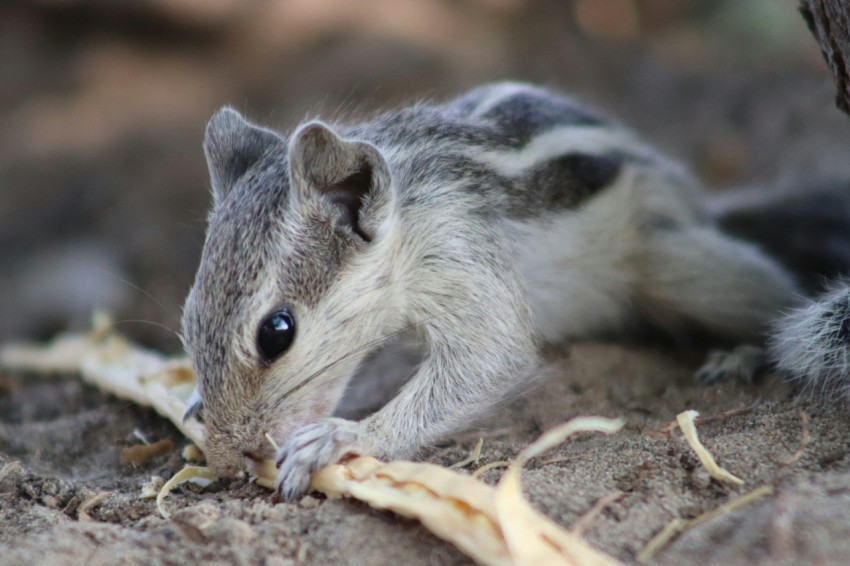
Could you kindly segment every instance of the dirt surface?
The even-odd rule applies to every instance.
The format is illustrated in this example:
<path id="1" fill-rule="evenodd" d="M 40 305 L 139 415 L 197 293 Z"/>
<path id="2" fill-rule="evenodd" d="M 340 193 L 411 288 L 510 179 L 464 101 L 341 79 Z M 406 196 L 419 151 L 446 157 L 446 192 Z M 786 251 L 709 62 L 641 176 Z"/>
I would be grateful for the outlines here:
<path id="1" fill-rule="evenodd" d="M 554 374 L 481 427 L 444 442 L 425 457 L 429 461 L 447 465 L 465 458 L 479 436 L 485 439 L 479 465 L 511 458 L 543 430 L 574 415 L 591 414 L 627 417 L 626 431 L 611 437 L 585 436 L 556 449 L 531 464 L 524 474 L 525 491 L 538 508 L 561 524 L 572 525 L 601 498 L 617 491 L 623 495 L 590 524 L 586 538 L 603 550 L 629 563 L 652 536 L 674 518 L 692 518 L 762 484 L 775 484 L 775 493 L 683 535 L 658 554 L 658 564 L 846 563 L 850 545 L 844 533 L 850 521 L 850 456 L 847 433 L 850 417 L 846 409 L 793 401 L 788 387 L 774 379 L 754 387 L 730 383 L 706 389 L 691 382 L 692 364 L 649 349 L 592 343 L 575 347 L 554 362 Z M 416 523 L 354 502 L 309 496 L 296 504 L 275 503 L 269 491 L 239 479 L 218 481 L 204 490 L 187 487 L 177 490 L 165 503 L 174 514 L 169 521 L 160 517 L 152 500 L 140 499 L 141 487 L 153 476 L 167 479 L 184 465 L 179 450 L 185 443 L 171 426 L 150 412 L 102 395 L 70 379 L 50 380 L 5 376 L 0 429 L 0 549 L 5 563 L 107 564 L 120 557 L 129 563 L 172 564 L 200 561 L 228 563 L 459 564 L 471 562 L 450 545 L 437 539 Z M 724 467 L 747 481 L 737 489 L 712 481 L 680 434 L 660 431 L 680 410 L 693 407 L 705 417 L 741 408 L 747 411 L 699 427 L 704 443 Z M 173 439 L 178 449 L 138 466 L 119 464 L 120 449 L 138 443 L 134 430 L 150 440 Z M 100 493 L 109 495 L 80 518 L 86 501 Z M 808 442 L 802 443 L 802 411 L 808 415 Z M 496 483 L 503 470 L 491 470 L 482 477 Z M 789 465 L 784 464 L 803 446 L 802 458 Z"/>
<path id="2" fill-rule="evenodd" d="M 354 117 L 420 97 L 442 98 L 484 81 L 510 78 L 536 81 L 569 90 L 635 128 L 665 152 L 690 164 L 712 189 L 850 176 L 850 120 L 834 108 L 832 79 L 791 0 L 618 2 L 475 0 L 464 2 L 365 0 L 352 9 L 326 0 L 250 3 L 216 0 L 200 13 L 192 2 L 142 1 L 128 14 L 123 2 L 44 3 L 21 0 L 0 7 L 0 340 L 46 337 L 61 328 L 86 326 L 93 306 L 108 306 L 118 315 L 120 329 L 148 345 L 176 352 L 179 309 L 197 264 L 209 194 L 200 143 L 206 119 L 221 104 L 232 103 L 258 121 L 288 130 L 306 115 Z M 445 465 L 462 459 L 483 436 L 482 464 L 511 457 L 549 426 L 583 413 L 627 417 L 627 430 L 613 437 L 582 437 L 531 463 L 524 476 L 525 490 L 536 506 L 562 525 L 572 525 L 604 495 L 623 492 L 585 531 L 590 542 L 627 563 L 670 519 L 696 517 L 763 483 L 775 485 L 775 493 L 680 536 L 657 555 L 660 564 L 846 564 L 850 558 L 850 412 L 847 407 L 794 400 L 788 387 L 775 379 L 756 385 L 697 386 L 690 377 L 702 354 L 593 343 L 553 355 L 553 375 L 479 427 L 440 444 L 423 458 Z M 165 480 L 182 467 L 182 440 L 174 428 L 153 413 L 86 388 L 71 377 L 46 379 L 0 373 L 0 562 L 4 564 L 220 563 L 269 564 L 465 564 L 470 560 L 414 522 L 352 502 L 309 497 L 294 505 L 275 504 L 270 493 L 242 480 L 220 481 L 205 489 L 179 488 L 166 503 L 175 513 L 170 521 L 160 518 L 153 502 L 138 497 L 153 475 Z M 680 435 L 656 432 L 683 410 L 693 408 L 708 416 L 746 407 L 750 411 L 699 427 L 703 440 L 722 465 L 747 481 L 741 489 L 711 481 Z M 151 441 L 172 439 L 177 449 L 138 466 L 120 463 L 121 449 L 139 443 L 136 433 Z M 783 465 L 801 446 L 803 411 L 809 416 L 808 440 L 798 461 Z M 615 6 L 603 20 L 590 6 Z M 483 476 L 495 483 L 503 472 L 494 469 Z"/>

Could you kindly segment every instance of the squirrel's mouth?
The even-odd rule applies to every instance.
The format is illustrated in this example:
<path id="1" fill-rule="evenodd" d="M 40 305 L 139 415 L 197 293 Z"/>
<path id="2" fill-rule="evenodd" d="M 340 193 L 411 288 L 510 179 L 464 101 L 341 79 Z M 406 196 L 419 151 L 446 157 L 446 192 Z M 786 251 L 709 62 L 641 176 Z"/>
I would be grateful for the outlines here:
<path id="1" fill-rule="evenodd" d="M 257 478 L 261 485 L 267 485 L 267 487 L 273 487 L 275 478 L 277 474 L 277 469 L 274 460 L 269 459 L 258 461 L 250 460 L 246 458 L 246 469 L 249 474 L 254 477 Z M 262 483 L 263 480 L 267 483 Z"/>
<path id="2" fill-rule="evenodd" d="M 231 451 L 228 455 L 227 462 L 215 458 L 217 466 L 212 467 L 226 468 L 230 475 L 234 475 L 244 471 L 256 476 L 261 469 L 263 474 L 267 474 L 270 465 L 274 469 L 276 457 L 281 447 L 285 445 L 294 432 L 301 427 L 321 420 L 331 416 L 330 402 L 323 396 L 318 394 L 316 398 L 303 400 L 301 410 L 289 414 L 287 418 L 269 418 L 264 420 L 250 437 L 250 441 L 232 445 Z M 238 470 L 234 470 L 231 456 L 238 459 Z M 213 464 L 208 458 L 208 463 Z"/>
<path id="3" fill-rule="evenodd" d="M 277 442 L 273 440 L 270 435 L 266 433 L 266 444 L 260 449 L 242 452 L 242 467 L 240 470 L 240 474 L 247 472 L 247 474 L 266 487 L 274 487 L 277 474 L 277 467 L 275 463 L 275 458 L 278 448 Z"/>

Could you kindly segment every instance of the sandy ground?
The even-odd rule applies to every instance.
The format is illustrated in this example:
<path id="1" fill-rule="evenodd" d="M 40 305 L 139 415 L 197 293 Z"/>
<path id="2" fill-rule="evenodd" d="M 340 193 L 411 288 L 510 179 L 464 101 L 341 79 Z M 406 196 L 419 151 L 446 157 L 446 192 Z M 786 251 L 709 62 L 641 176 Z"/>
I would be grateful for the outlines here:
<path id="1" fill-rule="evenodd" d="M 281 2 L 269 12 L 219 0 L 217 17 L 157 12 L 169 2 L 141 2 L 139 14 L 121 14 L 122 3 L 6 3 L 0 10 L 0 297 L 0 340 L 47 337 L 63 327 L 87 325 L 93 305 L 114 309 L 122 331 L 150 346 L 174 352 L 180 307 L 197 264 L 209 195 L 200 142 L 206 118 L 219 106 L 230 102 L 261 122 L 289 129 L 306 115 L 356 116 L 403 100 L 448 96 L 485 81 L 509 78 L 535 81 L 569 90 L 633 127 L 665 152 L 688 163 L 711 188 L 850 175 L 850 120 L 834 109 L 832 81 L 791 0 L 741 3 L 695 2 L 693 11 L 674 0 L 652 4 L 636 29 L 621 29 L 613 40 L 573 9 L 600 3 L 573 1 L 441 3 L 409 0 L 405 13 L 387 11 L 397 0 L 365 0 L 346 12 L 328 1 Z M 766 482 L 777 486 L 774 494 L 680 536 L 656 557 L 660 564 L 845 564 L 850 562 L 850 413 L 846 407 L 794 400 L 788 387 L 774 378 L 756 386 L 727 383 L 704 389 L 690 379 L 703 354 L 593 343 L 576 345 L 553 358 L 553 375 L 478 428 L 442 443 L 423 457 L 443 465 L 459 461 L 484 437 L 481 463 L 510 458 L 548 427 L 580 413 L 627 417 L 629 425 L 618 436 L 580 438 L 531 463 L 524 476 L 526 492 L 538 508 L 563 525 L 571 525 L 605 495 L 623 492 L 586 530 L 592 544 L 627 562 L 672 518 L 692 518 Z M 275 504 L 269 492 L 240 480 L 220 481 L 205 489 L 181 488 L 166 503 L 176 511 L 170 521 L 159 517 L 152 501 L 139 499 L 140 487 L 153 476 L 167 478 L 182 467 L 180 434 L 156 414 L 86 388 L 72 378 L 45 379 L 0 373 L 0 564 L 182 564 L 193 563 L 467 564 L 470 560 L 413 522 L 351 502 L 309 497 L 294 505 Z M 710 416 L 742 408 L 750 411 L 700 427 L 706 446 L 747 485 L 734 489 L 710 480 L 680 435 L 656 432 L 685 408 Z M 173 439 L 176 450 L 137 467 L 119 464 L 120 449 L 138 442 L 134 430 L 150 440 Z M 798 462 L 782 464 L 801 447 L 802 411 L 809 415 L 809 439 Z M 88 510 L 84 504 L 103 492 L 109 495 Z M 483 476 L 496 483 L 501 470 Z"/>
<path id="2" fill-rule="evenodd" d="M 612 437 L 584 436 L 531 463 L 524 476 L 525 491 L 538 508 L 563 525 L 572 525 L 603 495 L 622 493 L 586 530 L 589 542 L 627 563 L 670 519 L 696 517 L 753 488 L 768 483 L 775 486 L 774 494 L 680 536 L 656 557 L 659 564 L 840 564 L 850 557 L 846 528 L 850 521 L 850 460 L 847 437 L 850 415 L 845 408 L 795 401 L 788 387 L 773 378 L 753 387 L 729 382 L 709 389 L 692 383 L 693 360 L 681 360 L 649 348 L 590 343 L 576 346 L 554 361 L 554 374 L 482 426 L 439 445 L 425 459 L 446 465 L 464 458 L 480 436 L 485 439 L 480 464 L 510 458 L 545 429 L 574 415 L 589 414 L 627 417 L 626 431 Z M 413 521 L 370 509 L 361 503 L 309 496 L 296 504 L 275 503 L 270 492 L 239 479 L 220 481 L 203 490 L 186 487 L 175 492 L 166 504 L 175 512 L 170 520 L 159 517 L 153 501 L 139 499 L 141 486 L 153 476 L 167 478 L 183 466 L 179 448 L 185 443 L 171 426 L 151 412 L 105 396 L 71 379 L 48 380 L 4 375 L 0 400 L 0 465 L 5 471 L 0 482 L 0 550 L 4 563 L 109 564 L 120 558 L 128 563 L 173 564 L 200 561 L 215 563 L 462 564 L 471 561 Z M 746 480 L 746 485 L 735 489 L 711 480 L 679 433 L 658 432 L 679 412 L 691 407 L 706 417 L 741 408 L 749 411 L 699 427 L 704 443 L 727 469 Z M 171 438 L 178 449 L 137 467 L 118 463 L 121 448 L 137 443 L 134 430 L 151 440 Z M 803 412 L 809 415 L 808 440 L 797 463 L 783 465 L 801 446 Z M 81 503 L 104 491 L 108 496 L 80 519 Z M 494 469 L 483 476 L 495 483 L 502 472 Z M 17 460 L 22 466 L 2 467 Z"/>

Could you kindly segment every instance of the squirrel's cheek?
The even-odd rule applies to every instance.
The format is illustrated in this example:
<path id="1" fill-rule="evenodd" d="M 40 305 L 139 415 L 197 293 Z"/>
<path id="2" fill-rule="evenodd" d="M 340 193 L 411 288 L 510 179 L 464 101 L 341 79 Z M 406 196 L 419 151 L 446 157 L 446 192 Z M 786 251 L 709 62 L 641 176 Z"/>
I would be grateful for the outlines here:
<path id="1" fill-rule="evenodd" d="M 244 458 L 236 452 L 232 451 L 223 452 L 219 451 L 212 451 L 208 449 L 207 460 L 208 467 L 217 475 L 227 477 L 236 476 L 245 469 Z"/>
<path id="2" fill-rule="evenodd" d="M 245 470 L 245 458 L 241 450 L 224 435 L 210 435 L 207 439 L 205 447 L 205 453 L 208 467 L 217 475 L 227 477 L 236 475 Z"/>

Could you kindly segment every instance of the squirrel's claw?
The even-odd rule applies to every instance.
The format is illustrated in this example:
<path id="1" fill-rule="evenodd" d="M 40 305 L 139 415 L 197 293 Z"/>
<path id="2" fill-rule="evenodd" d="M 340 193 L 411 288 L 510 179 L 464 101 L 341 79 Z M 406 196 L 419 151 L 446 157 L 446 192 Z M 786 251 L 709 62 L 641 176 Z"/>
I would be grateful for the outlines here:
<path id="1" fill-rule="evenodd" d="M 327 418 L 312 424 L 306 425 L 295 431 L 286 444 L 279 449 L 276 456 L 276 462 L 278 469 L 276 484 L 279 495 L 283 501 L 292 502 L 296 500 L 307 492 L 312 472 L 336 462 L 347 454 L 361 453 L 358 449 L 358 440 L 360 436 L 360 423 L 338 418 Z"/>
<path id="2" fill-rule="evenodd" d="M 740 383 L 751 384 L 755 382 L 759 375 L 768 368 L 763 350 L 758 347 L 744 344 L 730 351 L 711 351 L 706 361 L 695 373 L 696 380 L 704 385 L 710 385 L 728 380 L 733 378 Z"/>

